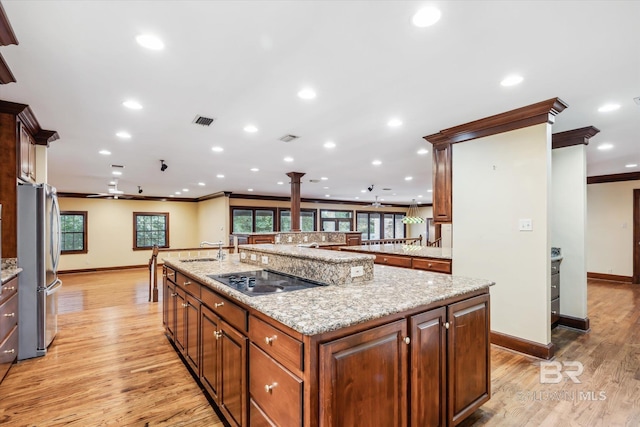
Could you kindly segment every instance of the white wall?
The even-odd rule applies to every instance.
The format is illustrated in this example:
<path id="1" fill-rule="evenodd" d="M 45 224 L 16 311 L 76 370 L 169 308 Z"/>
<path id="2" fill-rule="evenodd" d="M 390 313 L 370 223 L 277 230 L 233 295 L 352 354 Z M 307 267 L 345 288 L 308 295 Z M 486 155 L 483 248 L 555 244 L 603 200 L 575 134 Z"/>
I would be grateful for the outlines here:
<path id="1" fill-rule="evenodd" d="M 229 207 L 229 197 L 218 197 L 212 199 L 197 203 L 198 209 L 198 216 L 197 233 L 199 241 L 205 241 L 214 242 L 223 241 L 225 246 L 229 244 L 229 236 L 230 232 L 229 227 L 230 222 L 229 217 L 230 212 Z"/>
<path id="2" fill-rule="evenodd" d="M 585 319 L 587 315 L 586 239 L 587 204 L 586 185 L 586 146 L 581 144 L 552 150 L 552 190 L 551 219 L 551 246 L 561 248 L 563 258 L 560 268 L 560 314 Z"/>
<path id="3" fill-rule="evenodd" d="M 633 189 L 640 189 L 640 181 L 619 182 L 596 184 L 588 184 L 587 189 L 587 215 L 588 219 L 587 238 L 587 271 L 597 273 L 608 274 L 633 277 Z"/>
<path id="4" fill-rule="evenodd" d="M 69 254 L 61 255 L 59 271 L 120 266 L 146 265 L 151 255 L 151 250 L 133 250 L 133 212 L 169 212 L 169 242 L 171 247 L 180 248 L 193 247 L 199 244 L 197 232 L 197 203 L 173 202 L 100 199 L 72 198 L 60 198 L 60 206 L 62 211 L 87 211 L 88 237 L 88 254 Z"/>
<path id="5" fill-rule="evenodd" d="M 453 181 L 453 275 L 484 278 L 497 282 L 491 289 L 491 330 L 547 345 L 550 341 L 550 263 L 549 214 L 551 167 L 551 125 L 543 124 L 453 145 L 452 159 Z M 532 219 L 534 231 L 519 231 L 519 219 Z"/>

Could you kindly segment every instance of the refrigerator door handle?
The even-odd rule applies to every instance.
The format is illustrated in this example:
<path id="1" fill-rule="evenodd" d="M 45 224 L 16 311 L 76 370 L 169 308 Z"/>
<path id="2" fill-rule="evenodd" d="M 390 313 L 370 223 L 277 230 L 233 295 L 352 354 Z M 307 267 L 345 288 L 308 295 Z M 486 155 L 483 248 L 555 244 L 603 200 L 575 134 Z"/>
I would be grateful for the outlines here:
<path id="1" fill-rule="evenodd" d="M 59 290 L 62 286 L 62 282 L 60 279 L 56 279 L 56 280 L 51 286 L 46 289 L 46 296 L 49 296 L 53 294 Z"/>
<path id="2" fill-rule="evenodd" d="M 61 252 L 61 238 L 60 215 L 60 209 L 58 199 L 55 193 L 52 196 L 52 201 L 51 224 L 52 224 L 51 231 L 50 242 L 51 240 L 51 254 L 54 273 L 55 271 L 57 273 Z"/>

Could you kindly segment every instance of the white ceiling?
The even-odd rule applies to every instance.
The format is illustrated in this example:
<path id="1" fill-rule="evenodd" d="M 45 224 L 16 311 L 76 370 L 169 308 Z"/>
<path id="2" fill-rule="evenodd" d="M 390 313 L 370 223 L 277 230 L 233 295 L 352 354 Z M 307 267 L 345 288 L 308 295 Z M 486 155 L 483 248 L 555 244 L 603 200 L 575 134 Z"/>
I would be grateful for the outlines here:
<path id="1" fill-rule="evenodd" d="M 458 1 L 452 2 L 350 1 L 35 1 L 2 0 L 20 45 L 1 47 L 0 51 L 19 82 L 0 86 L 0 99 L 29 104 L 44 129 L 57 130 L 61 138 L 49 148 L 49 181 L 63 192 L 106 193 L 113 163 L 126 165 L 117 187 L 133 195 L 141 185 L 145 196 L 168 196 L 187 187 L 179 197 L 197 197 L 222 191 L 287 196 L 290 192 L 286 172 L 304 172 L 302 197 L 371 201 L 377 194 L 387 202 L 431 201 L 431 147 L 421 137 L 457 125 L 558 96 L 570 106 L 555 119 L 554 132 L 594 125 L 601 130 L 587 148 L 588 176 L 639 171 L 624 164 L 640 162 L 640 108 L 632 99 L 640 95 L 640 39 L 636 31 L 640 8 L 638 1 Z M 430 4 L 439 6 L 443 18 L 433 27 L 417 28 L 410 23 L 415 11 Z M 147 32 L 160 36 L 167 46 L 161 51 L 148 51 L 137 44 L 134 37 Z M 504 88 L 498 83 L 510 73 L 522 74 L 523 84 Z M 318 98 L 304 101 L 295 94 L 306 85 L 315 88 Z M 209 128 L 191 124 L 197 114 L 217 119 Z M 145 107 L 137 112 L 125 109 L 120 103 L 134 97 Z M 608 101 L 621 104 L 620 110 L 604 114 L 596 110 Z M 385 124 L 393 117 L 401 118 L 403 125 L 392 129 Z M 134 135 L 126 142 L 114 136 L 120 129 Z M 601 142 L 611 142 L 615 148 L 607 152 L 595 149 Z M 301 136 L 289 144 L 278 140 L 287 133 Z M 252 122 L 260 131 L 246 134 L 242 128 Z M 331 151 L 322 147 L 329 139 L 337 144 Z M 167 161 L 168 170 L 160 172 L 160 159 Z M 418 156 L 416 150 L 429 147 L 429 154 Z M 113 152 L 109 157 L 97 154 L 103 148 Z M 225 148 L 223 153 L 212 152 L 213 145 Z M 295 158 L 291 164 L 283 161 L 285 155 Z M 375 183 L 374 192 L 360 192 Z M 374 158 L 383 161 L 381 166 L 372 166 Z M 309 179 L 329 178 L 316 184 Z"/>

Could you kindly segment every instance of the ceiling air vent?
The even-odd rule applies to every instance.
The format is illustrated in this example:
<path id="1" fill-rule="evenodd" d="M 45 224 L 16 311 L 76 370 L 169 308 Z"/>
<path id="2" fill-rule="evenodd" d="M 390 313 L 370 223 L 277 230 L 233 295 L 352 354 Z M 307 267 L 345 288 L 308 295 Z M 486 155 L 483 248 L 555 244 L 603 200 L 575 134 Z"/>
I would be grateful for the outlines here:
<path id="1" fill-rule="evenodd" d="M 212 122 L 213 124 L 214 118 L 210 118 L 198 115 L 197 115 L 193 121 L 194 124 L 196 124 L 204 126 L 210 126 Z"/>
<path id="2" fill-rule="evenodd" d="M 110 166 L 113 168 L 123 168 L 126 166 L 113 164 Z"/>
<path id="3" fill-rule="evenodd" d="M 281 141 L 285 142 L 289 142 L 296 139 L 300 138 L 300 137 L 295 135 L 289 134 L 287 134 L 280 138 Z"/>

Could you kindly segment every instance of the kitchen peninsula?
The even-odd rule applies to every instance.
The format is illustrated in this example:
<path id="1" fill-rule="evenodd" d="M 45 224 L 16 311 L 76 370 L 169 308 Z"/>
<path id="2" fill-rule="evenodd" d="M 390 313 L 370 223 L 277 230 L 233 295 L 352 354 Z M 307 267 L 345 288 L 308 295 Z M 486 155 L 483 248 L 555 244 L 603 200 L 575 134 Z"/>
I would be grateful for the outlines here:
<path id="1" fill-rule="evenodd" d="M 191 260 L 164 258 L 164 324 L 167 336 L 230 425 L 328 426 L 333 425 L 456 425 L 490 398 L 489 325 L 489 288 L 491 281 L 372 264 L 373 278 L 359 281 L 358 264 L 351 283 L 314 286 L 307 289 L 250 296 L 222 283 L 220 276 L 279 267 L 257 255 L 253 265 L 241 261 L 242 255 L 261 253 L 290 257 L 292 263 L 326 261 L 334 255 L 337 264 L 372 262 L 371 256 L 284 245 L 242 245 L 239 254 L 228 255 L 225 260 Z M 332 267 L 325 264 L 328 277 Z"/>
<path id="2" fill-rule="evenodd" d="M 375 245 L 345 246 L 340 248 L 341 251 L 346 251 L 370 254 L 375 255 L 375 263 L 399 267 L 411 268 L 436 272 L 451 274 L 452 269 L 451 248 L 446 248 L 399 244 L 379 244 Z"/>

